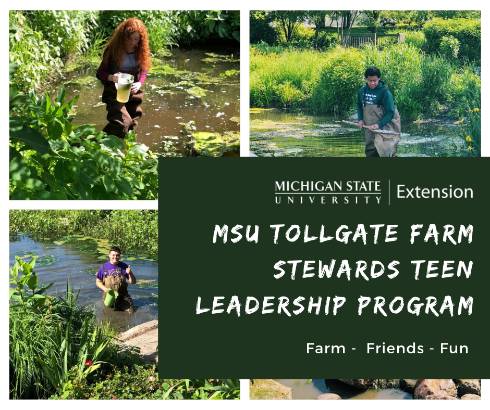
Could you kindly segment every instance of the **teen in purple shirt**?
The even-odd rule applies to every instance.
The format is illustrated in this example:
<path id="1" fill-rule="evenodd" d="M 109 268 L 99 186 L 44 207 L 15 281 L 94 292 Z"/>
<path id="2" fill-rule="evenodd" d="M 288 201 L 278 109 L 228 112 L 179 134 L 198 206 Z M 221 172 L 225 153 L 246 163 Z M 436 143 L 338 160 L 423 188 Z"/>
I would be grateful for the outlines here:
<path id="1" fill-rule="evenodd" d="M 130 265 L 128 265 L 120 260 L 121 256 L 121 252 L 120 247 L 112 246 L 109 253 L 109 261 L 104 263 L 98 270 L 96 280 L 96 286 L 104 292 L 104 293 L 111 289 L 108 282 L 113 283 L 115 279 L 122 278 L 127 288 L 127 283 L 132 284 L 136 284 L 136 279 Z"/>

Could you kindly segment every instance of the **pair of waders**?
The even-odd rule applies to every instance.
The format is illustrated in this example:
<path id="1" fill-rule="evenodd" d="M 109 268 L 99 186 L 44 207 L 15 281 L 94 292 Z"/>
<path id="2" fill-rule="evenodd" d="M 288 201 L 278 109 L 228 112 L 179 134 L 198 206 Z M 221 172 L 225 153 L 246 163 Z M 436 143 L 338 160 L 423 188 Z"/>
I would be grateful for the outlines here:
<path id="1" fill-rule="evenodd" d="M 390 131 L 398 133 L 398 135 L 388 135 L 365 129 L 365 151 L 366 157 L 396 157 L 397 147 L 400 141 L 401 125 L 400 115 L 396 107 L 393 119 L 387 124 L 383 128 L 384 131 Z M 368 126 L 378 123 L 384 115 L 384 109 L 378 105 L 372 104 L 365 104 L 363 110 L 363 118 L 364 124 Z"/>
<path id="2" fill-rule="evenodd" d="M 102 101 L 106 104 L 107 116 L 108 123 L 103 129 L 107 134 L 114 135 L 121 138 L 125 137 L 129 131 L 133 130 L 137 125 L 143 113 L 141 106 L 142 105 L 144 92 L 140 89 L 135 93 L 130 93 L 130 97 L 127 103 L 121 103 L 116 100 L 117 92 L 114 83 L 107 82 L 104 86 L 102 97 Z"/>
<path id="3" fill-rule="evenodd" d="M 133 302 L 128 292 L 128 287 L 127 282 L 125 278 L 121 276 L 106 276 L 103 281 L 104 286 L 117 292 L 119 292 L 114 304 L 114 310 L 123 311 L 133 311 Z"/>

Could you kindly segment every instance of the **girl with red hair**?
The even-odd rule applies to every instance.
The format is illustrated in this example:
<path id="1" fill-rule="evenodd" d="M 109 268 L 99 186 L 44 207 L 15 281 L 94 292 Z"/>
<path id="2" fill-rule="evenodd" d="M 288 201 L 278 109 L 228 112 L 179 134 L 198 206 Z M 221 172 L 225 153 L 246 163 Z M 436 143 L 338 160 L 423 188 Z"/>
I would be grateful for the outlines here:
<path id="1" fill-rule="evenodd" d="M 143 92 L 141 88 L 146 79 L 151 63 L 148 35 L 147 30 L 142 21 L 136 18 L 129 18 L 118 25 L 104 50 L 102 61 L 97 71 L 96 77 L 104 84 L 102 100 L 106 105 L 108 123 L 104 129 L 106 133 L 124 138 L 129 131 L 135 128 L 139 119 L 142 115 L 141 105 L 143 98 Z M 129 100 L 125 103 L 118 102 L 116 84 L 119 77 L 123 73 L 134 75 L 134 81 L 131 87 Z"/>

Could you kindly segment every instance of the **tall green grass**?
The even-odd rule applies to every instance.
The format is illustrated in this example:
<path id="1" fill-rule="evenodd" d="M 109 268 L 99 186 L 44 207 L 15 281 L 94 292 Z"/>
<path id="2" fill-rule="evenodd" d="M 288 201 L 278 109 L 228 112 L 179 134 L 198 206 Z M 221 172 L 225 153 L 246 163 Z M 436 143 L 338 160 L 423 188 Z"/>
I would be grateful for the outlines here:
<path id="1" fill-rule="evenodd" d="M 34 238 L 49 238 L 53 240 L 58 240 L 70 235 L 77 234 L 102 239 L 106 239 L 122 248 L 124 253 L 143 253 L 149 257 L 156 258 L 158 253 L 158 224 L 157 211 L 121 210 L 108 211 L 104 210 L 71 210 L 67 211 L 61 210 L 15 210 L 10 212 L 10 233 L 14 235 L 20 233 L 28 234 Z"/>
<path id="2" fill-rule="evenodd" d="M 266 49 L 262 47 L 251 49 L 250 97 L 252 106 L 298 109 L 318 114 L 334 113 L 342 115 L 354 112 L 356 92 L 364 82 L 363 74 L 366 67 L 373 65 L 379 67 L 382 73 L 382 78 L 394 95 L 395 101 L 403 120 L 411 120 L 421 117 L 428 117 L 447 112 L 452 113 L 459 110 L 463 100 L 475 99 L 480 93 L 479 75 L 473 70 L 467 81 L 463 79 L 463 73 L 469 74 L 470 68 L 462 68 L 441 57 L 424 54 L 418 47 L 408 44 L 398 44 L 379 48 L 371 45 L 358 49 L 336 47 L 325 52 Z"/>
<path id="3" fill-rule="evenodd" d="M 301 51 L 289 50 L 279 53 L 265 53 L 251 48 L 251 64 L 250 89 L 252 106 L 261 107 L 299 108 L 307 105 L 312 94 L 314 85 L 318 83 L 321 70 L 327 60 L 326 55 L 316 51 Z"/>
<path id="4" fill-rule="evenodd" d="M 47 398 L 58 390 L 69 377 L 69 372 L 75 372 L 78 378 L 87 378 L 99 370 L 104 361 L 111 360 L 119 349 L 106 329 L 96 326 L 94 311 L 77 305 L 77 297 L 68 285 L 65 297 L 46 296 L 45 291 L 50 286 L 41 286 L 34 270 L 36 258 L 28 262 L 17 257 L 16 262 L 11 269 L 10 274 L 11 289 L 10 294 L 9 337 L 9 349 L 10 397 L 14 399 Z"/>
<path id="5" fill-rule="evenodd" d="M 358 89 L 362 84 L 362 78 L 365 68 L 364 60 L 362 52 L 356 49 L 338 47 L 326 53 L 328 57 L 326 62 L 322 67 L 318 82 L 313 87 L 313 91 L 309 105 L 312 112 L 319 113 L 343 113 L 348 111 L 353 107 Z"/>

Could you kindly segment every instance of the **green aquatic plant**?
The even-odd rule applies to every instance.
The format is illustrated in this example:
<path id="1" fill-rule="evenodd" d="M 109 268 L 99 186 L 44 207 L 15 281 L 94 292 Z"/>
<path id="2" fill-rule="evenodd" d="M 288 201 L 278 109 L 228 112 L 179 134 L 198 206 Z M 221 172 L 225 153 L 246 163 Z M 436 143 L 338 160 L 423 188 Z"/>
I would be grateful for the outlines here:
<path id="1" fill-rule="evenodd" d="M 209 132 L 197 131 L 192 133 L 193 143 L 194 141 L 193 149 L 197 155 L 212 157 L 219 157 L 229 155 L 239 155 L 240 139 L 238 132 L 226 132 L 222 134 L 214 132 Z"/>

